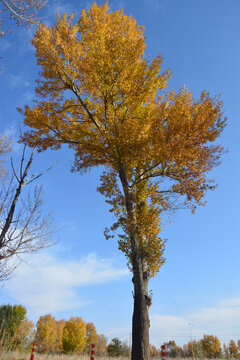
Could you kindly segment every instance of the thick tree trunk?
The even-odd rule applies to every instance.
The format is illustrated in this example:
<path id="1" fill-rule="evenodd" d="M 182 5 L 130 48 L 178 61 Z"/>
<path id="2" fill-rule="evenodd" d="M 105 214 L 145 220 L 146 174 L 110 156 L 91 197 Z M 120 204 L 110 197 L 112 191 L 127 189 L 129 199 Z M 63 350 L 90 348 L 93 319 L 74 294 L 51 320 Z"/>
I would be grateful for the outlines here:
<path id="1" fill-rule="evenodd" d="M 129 186 L 127 176 L 125 169 L 121 167 L 119 172 L 119 176 L 121 180 L 124 192 L 129 223 L 129 227 L 131 236 L 131 241 L 132 263 L 133 273 L 134 295 L 134 306 L 132 324 L 132 349 L 131 360 L 150 360 L 149 333 L 150 324 L 149 317 L 149 307 L 151 304 L 151 298 L 148 294 L 148 283 L 149 279 L 147 276 L 145 263 L 141 256 L 139 248 L 139 237 L 137 229 L 138 229 L 131 192 Z"/>
<path id="2" fill-rule="evenodd" d="M 141 263 L 141 259 L 133 259 L 133 270 L 134 274 L 133 278 L 134 290 L 134 306 L 132 324 L 132 351 L 131 360 L 150 360 L 149 335 L 149 329 L 150 325 L 149 316 L 149 307 L 151 304 L 151 300 L 148 294 L 148 279 L 145 278 L 142 264 Z"/>

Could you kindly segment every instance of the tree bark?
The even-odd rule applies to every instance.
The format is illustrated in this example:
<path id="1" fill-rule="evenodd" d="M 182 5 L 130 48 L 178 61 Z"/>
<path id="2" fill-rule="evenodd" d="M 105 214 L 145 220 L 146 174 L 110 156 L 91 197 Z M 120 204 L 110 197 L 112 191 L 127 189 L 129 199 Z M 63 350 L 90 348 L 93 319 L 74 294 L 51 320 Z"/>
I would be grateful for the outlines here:
<path id="1" fill-rule="evenodd" d="M 134 255 L 133 264 L 133 269 L 134 277 L 133 275 L 134 293 L 134 306 L 132 322 L 132 351 L 131 360 L 150 360 L 149 332 L 150 323 L 149 316 L 149 307 L 151 304 L 151 299 L 148 294 L 148 280 L 149 279 L 145 278 L 141 259 Z"/>
<path id="2" fill-rule="evenodd" d="M 147 275 L 144 259 L 142 259 L 139 247 L 139 239 L 137 223 L 134 208 L 131 191 L 129 186 L 126 171 L 122 166 L 119 171 L 119 175 L 123 188 L 125 197 L 126 207 L 129 223 L 131 245 L 133 277 L 134 291 L 134 306 L 132 322 L 132 349 L 131 360 L 150 360 L 149 331 L 150 323 L 149 318 L 149 307 L 151 304 L 151 298 L 148 294 L 148 283 L 149 279 Z"/>

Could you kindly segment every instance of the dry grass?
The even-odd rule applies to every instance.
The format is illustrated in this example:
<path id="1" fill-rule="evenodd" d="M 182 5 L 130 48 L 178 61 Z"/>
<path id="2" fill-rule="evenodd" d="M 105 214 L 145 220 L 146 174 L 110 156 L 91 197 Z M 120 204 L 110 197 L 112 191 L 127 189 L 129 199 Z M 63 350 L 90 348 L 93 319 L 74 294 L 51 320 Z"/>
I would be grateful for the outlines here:
<path id="1" fill-rule="evenodd" d="M 36 352 L 34 359 L 35 360 L 90 360 L 90 354 L 89 356 L 85 355 L 57 355 L 37 354 Z M 0 360 L 30 360 L 31 354 L 29 353 L 9 352 L 2 352 L 0 355 Z M 102 357 L 99 357 L 95 356 L 95 360 L 108 360 L 112 359 L 121 360 L 128 360 L 130 359 L 126 357 L 110 358 L 106 356 Z"/>
<path id="2" fill-rule="evenodd" d="M 36 352 L 34 359 L 35 360 L 90 360 L 90 354 L 89 356 L 85 355 L 57 355 L 37 354 Z M 30 360 L 31 355 L 30 353 L 8 352 L 2 352 L 0 355 L 0 360 Z M 114 358 L 106 356 L 100 357 L 95 356 L 96 360 L 128 360 L 131 358 L 127 357 L 114 357 Z M 152 358 L 150 359 L 152 360 L 161 360 L 161 357 L 157 356 Z M 177 358 L 174 360 L 186 360 L 186 358 Z M 190 360 L 200 360 L 200 359 L 194 358 L 187 358 Z M 210 360 L 208 359 L 201 359 L 202 360 Z M 221 359 L 214 359 L 217 360 L 223 360 Z M 171 359 L 166 359 L 169 360 Z"/>
<path id="3" fill-rule="evenodd" d="M 40 354 L 36 353 L 34 359 L 35 360 L 90 360 L 90 354 L 89 356 L 85 355 L 54 355 Z M 3 352 L 1 353 L 0 354 L 0 360 L 30 360 L 31 355 L 30 353 L 8 352 Z M 95 360 L 128 360 L 131 358 L 129 357 L 114 357 L 114 358 L 106 356 L 100 357 L 95 356 Z M 152 357 L 151 360 L 161 360 L 161 357 L 157 356 L 156 357 Z M 186 358 L 185 358 L 177 358 L 173 360 L 186 360 Z M 200 359 L 194 358 L 187 358 L 189 360 L 200 360 Z M 210 360 L 208 359 L 201 359 L 202 360 Z M 217 360 L 223 360 L 221 359 L 214 359 Z M 166 360 L 170 360 L 169 358 Z"/>

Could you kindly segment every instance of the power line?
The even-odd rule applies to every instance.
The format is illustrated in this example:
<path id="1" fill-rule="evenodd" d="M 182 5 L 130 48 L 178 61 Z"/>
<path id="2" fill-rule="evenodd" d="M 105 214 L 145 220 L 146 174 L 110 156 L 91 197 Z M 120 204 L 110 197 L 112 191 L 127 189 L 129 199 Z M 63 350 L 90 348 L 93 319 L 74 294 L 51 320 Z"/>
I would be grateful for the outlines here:
<path id="1" fill-rule="evenodd" d="M 189 339 L 189 334 L 184 334 L 186 335 L 180 334 L 171 334 L 165 335 L 167 334 L 163 335 L 159 334 L 156 336 L 161 337 L 188 337 Z M 239 337 L 240 339 L 240 334 L 223 334 L 215 333 L 212 335 L 216 336 L 220 336 L 235 337 Z M 197 334 L 192 334 L 193 337 L 202 336 L 204 332 Z M 206 332 L 204 333 L 208 333 L 210 332 Z"/>

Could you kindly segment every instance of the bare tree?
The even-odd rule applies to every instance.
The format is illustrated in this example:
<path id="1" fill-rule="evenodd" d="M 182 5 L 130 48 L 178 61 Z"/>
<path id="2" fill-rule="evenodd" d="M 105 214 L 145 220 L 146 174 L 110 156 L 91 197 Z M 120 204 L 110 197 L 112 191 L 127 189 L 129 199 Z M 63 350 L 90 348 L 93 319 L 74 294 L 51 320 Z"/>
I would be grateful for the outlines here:
<path id="1" fill-rule="evenodd" d="M 8 279 L 21 260 L 21 255 L 28 253 L 34 253 L 53 244 L 52 237 L 54 230 L 52 219 L 49 215 L 43 217 L 41 211 L 43 202 L 42 193 L 42 188 L 36 185 L 31 195 L 29 192 L 23 199 L 22 193 L 23 189 L 37 179 L 50 169 L 38 174 L 29 175 L 29 171 L 33 160 L 34 150 L 32 152 L 27 162 L 25 162 L 25 154 L 26 146 L 24 146 L 18 174 L 14 167 L 11 158 L 12 174 L 10 179 L 6 184 L 3 180 L 0 195 L 0 281 Z"/>
<path id="2" fill-rule="evenodd" d="M 39 10 L 43 8 L 46 4 L 48 0 L 0 0 L 1 5 L 0 12 L 1 17 L 0 22 L 0 28 L 1 30 L 1 25 L 3 21 L 3 19 L 2 15 L 3 11 L 7 11 L 17 24 L 18 25 L 30 26 L 35 23 L 40 23 L 38 22 L 42 19 L 37 15 L 39 14 Z M 1 32 L 2 37 L 4 34 L 4 32 Z"/>

